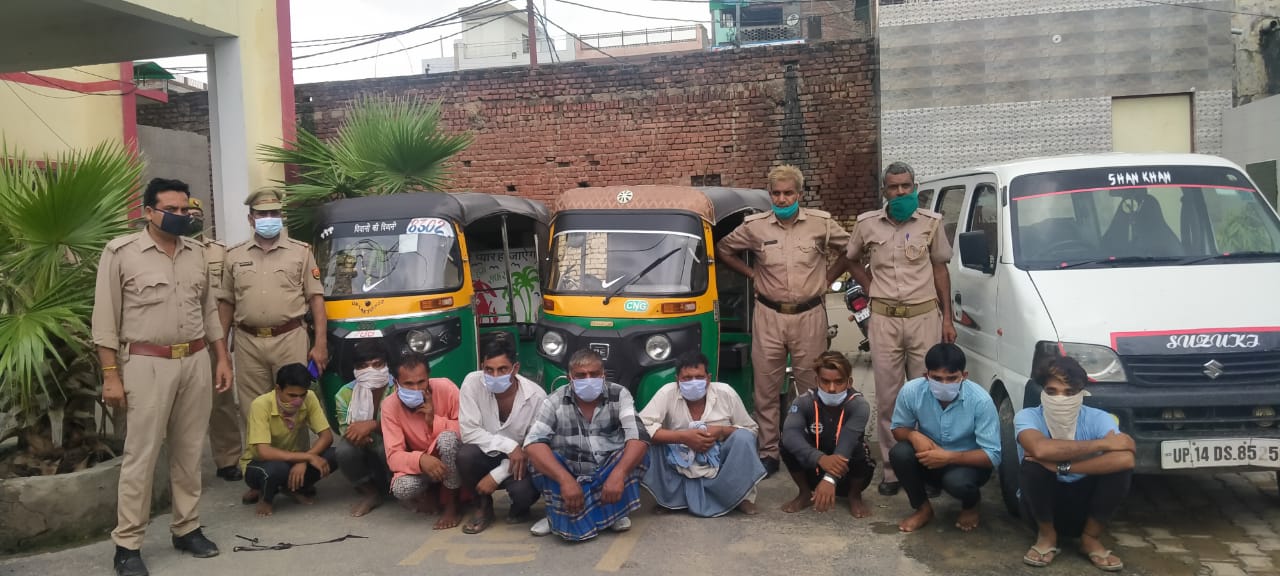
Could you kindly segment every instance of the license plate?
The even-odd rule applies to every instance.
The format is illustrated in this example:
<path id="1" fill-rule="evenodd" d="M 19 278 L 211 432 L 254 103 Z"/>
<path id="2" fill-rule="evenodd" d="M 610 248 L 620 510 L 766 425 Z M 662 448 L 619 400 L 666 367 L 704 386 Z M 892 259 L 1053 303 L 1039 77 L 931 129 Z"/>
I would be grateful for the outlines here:
<path id="1" fill-rule="evenodd" d="M 854 312 L 854 317 L 856 322 L 861 322 L 867 319 L 870 315 L 870 308 L 865 308 L 861 310 Z"/>
<path id="2" fill-rule="evenodd" d="M 1268 468 L 1280 468 L 1280 439 L 1259 438 L 1235 439 L 1183 440 L 1167 441 L 1161 442 L 1161 461 L 1162 469 L 1181 469 L 1254 466 Z"/>

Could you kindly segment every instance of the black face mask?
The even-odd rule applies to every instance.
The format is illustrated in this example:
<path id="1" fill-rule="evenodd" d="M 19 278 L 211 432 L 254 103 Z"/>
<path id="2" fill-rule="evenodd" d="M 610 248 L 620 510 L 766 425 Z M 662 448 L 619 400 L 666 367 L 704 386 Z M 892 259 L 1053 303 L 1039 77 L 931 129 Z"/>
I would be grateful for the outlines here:
<path id="1" fill-rule="evenodd" d="M 187 230 L 187 236 L 197 236 L 203 231 L 204 223 L 202 219 L 191 217 Z"/>
<path id="2" fill-rule="evenodd" d="M 192 219 L 188 216 L 184 216 L 164 211 L 160 211 L 162 214 L 162 220 L 158 227 L 162 231 L 177 236 L 182 236 L 186 234 L 190 227 Z"/>

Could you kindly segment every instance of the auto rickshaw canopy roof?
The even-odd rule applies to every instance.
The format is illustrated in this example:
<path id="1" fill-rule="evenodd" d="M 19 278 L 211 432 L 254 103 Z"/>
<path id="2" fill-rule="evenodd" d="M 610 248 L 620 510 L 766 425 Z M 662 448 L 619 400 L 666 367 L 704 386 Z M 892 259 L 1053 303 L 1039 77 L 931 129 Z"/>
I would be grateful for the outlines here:
<path id="1" fill-rule="evenodd" d="M 541 202 L 517 196 L 488 194 L 472 192 L 416 192 L 398 194 L 369 196 L 338 200 L 321 206 L 318 215 L 318 222 L 321 226 L 338 222 L 351 222 L 365 220 L 427 216 L 447 219 L 465 226 L 490 216 L 508 214 L 526 217 L 544 224 L 549 223 L 549 213 Z"/>
<path id="2" fill-rule="evenodd" d="M 673 185 L 637 185 L 576 188 L 568 189 L 558 197 L 553 212 L 588 210 L 674 210 L 694 213 L 703 219 L 714 224 L 729 216 L 745 211 L 768 211 L 771 204 L 767 191 L 756 189 L 717 187 L 696 187 Z"/>

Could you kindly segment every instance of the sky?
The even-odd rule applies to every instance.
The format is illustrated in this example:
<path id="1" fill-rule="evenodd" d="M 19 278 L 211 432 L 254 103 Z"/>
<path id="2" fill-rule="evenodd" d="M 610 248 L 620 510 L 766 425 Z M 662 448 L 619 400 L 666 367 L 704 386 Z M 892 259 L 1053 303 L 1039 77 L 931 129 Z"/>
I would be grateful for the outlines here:
<path id="1" fill-rule="evenodd" d="M 291 0 L 291 30 L 294 42 L 394 31 L 410 27 L 455 12 L 480 0 Z M 295 83 L 304 83 L 413 74 L 421 73 L 421 60 L 452 55 L 454 37 L 415 48 L 409 47 L 462 31 L 460 23 L 446 26 L 419 31 L 365 46 L 295 61 Z M 535 0 L 535 5 L 553 24 L 549 32 L 554 39 L 565 35 L 554 24 L 562 26 L 577 35 L 682 26 L 690 23 L 613 14 L 570 4 L 557 0 Z M 576 3 L 640 15 L 699 21 L 706 24 L 709 32 L 710 12 L 707 2 L 692 0 L 571 0 Z M 204 68 L 204 55 L 161 59 L 156 62 L 174 72 L 203 82 L 208 80 L 203 72 L 186 72 L 179 67 Z M 335 45 L 315 48 L 294 47 L 294 57 L 340 47 Z M 352 63 L 305 70 L 299 68 L 372 56 L 376 57 Z M 523 9 L 527 0 L 509 0 L 511 4 Z M 411 48 L 392 54 L 380 54 Z"/>

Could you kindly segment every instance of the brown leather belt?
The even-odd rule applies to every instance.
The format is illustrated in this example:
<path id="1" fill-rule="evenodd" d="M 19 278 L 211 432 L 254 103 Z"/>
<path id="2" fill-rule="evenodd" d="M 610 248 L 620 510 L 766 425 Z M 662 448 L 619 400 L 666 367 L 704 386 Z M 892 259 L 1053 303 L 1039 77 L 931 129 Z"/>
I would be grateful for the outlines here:
<path id="1" fill-rule="evenodd" d="M 796 304 L 786 303 L 778 303 L 758 294 L 757 293 L 756 298 L 761 304 L 782 314 L 798 314 L 822 305 L 823 301 L 821 296 L 805 302 Z"/>
<path id="2" fill-rule="evenodd" d="M 205 339 L 198 339 L 190 342 L 168 346 L 137 342 L 130 343 L 128 349 L 130 354 L 163 358 L 178 359 L 190 356 L 204 349 L 206 345 Z"/>
<path id="3" fill-rule="evenodd" d="M 910 318 L 924 314 L 937 309 L 937 301 L 933 300 L 912 304 L 891 303 L 877 299 L 872 299 L 871 304 L 871 309 L 873 313 L 885 316 L 899 318 Z"/>
<path id="4" fill-rule="evenodd" d="M 282 335 L 300 327 L 302 324 L 302 320 L 296 318 L 275 327 L 258 328 L 250 327 L 243 324 L 238 324 L 239 329 L 251 335 L 261 338 L 267 338 Z"/>

